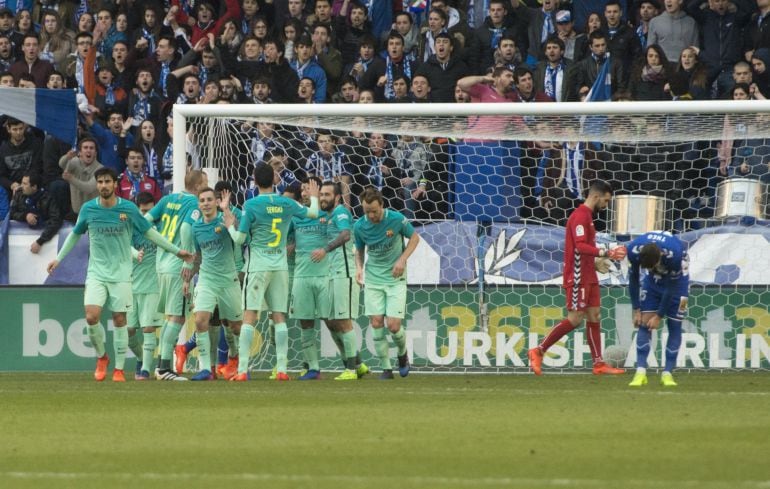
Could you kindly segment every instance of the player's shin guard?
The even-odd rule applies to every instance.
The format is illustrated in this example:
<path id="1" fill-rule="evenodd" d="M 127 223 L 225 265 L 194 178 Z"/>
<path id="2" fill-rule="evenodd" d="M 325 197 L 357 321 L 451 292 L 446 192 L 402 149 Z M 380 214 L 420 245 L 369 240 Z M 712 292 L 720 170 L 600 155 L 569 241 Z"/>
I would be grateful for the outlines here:
<path id="1" fill-rule="evenodd" d="M 391 361 L 389 355 L 389 348 L 386 336 L 386 330 L 383 326 L 382 328 L 373 328 L 372 333 L 376 351 L 380 361 L 381 368 L 384 370 L 391 370 L 392 368 Z"/>
<path id="2" fill-rule="evenodd" d="M 153 371 L 154 358 L 157 345 L 157 337 L 155 331 L 148 333 L 143 333 L 142 363 L 144 371 L 151 372 Z"/>
<path id="3" fill-rule="evenodd" d="M 211 370 L 211 345 L 209 335 L 209 330 L 204 332 L 197 332 L 197 341 L 199 360 L 199 370 Z"/>
<path id="4" fill-rule="evenodd" d="M 248 372 L 249 358 L 251 346 L 255 331 L 254 325 L 246 324 L 242 324 L 239 339 L 239 355 L 238 374 L 244 374 Z"/>
<path id="5" fill-rule="evenodd" d="M 316 328 L 301 329 L 301 340 L 304 358 L 308 365 L 310 370 L 319 371 L 319 353 L 316 340 L 317 332 Z"/>
<path id="6" fill-rule="evenodd" d="M 283 323 L 275 323 L 275 333 L 276 363 L 277 372 L 282 373 L 286 373 L 287 369 L 288 355 L 288 345 L 289 341 L 287 324 Z"/>
<path id="7" fill-rule="evenodd" d="M 139 329 L 135 329 L 133 336 L 129 336 L 128 343 L 128 347 L 132 352 L 137 359 L 142 359 L 142 348 L 143 338 L 141 333 Z"/>
<path id="8" fill-rule="evenodd" d="M 217 363 L 221 365 L 226 364 L 228 360 L 228 355 L 230 347 L 226 338 L 227 333 L 225 332 L 230 329 L 228 327 L 222 326 L 219 331 L 217 349 Z M 237 355 L 237 349 L 236 352 Z"/>
<path id="9" fill-rule="evenodd" d="M 232 327 L 225 327 L 224 330 L 225 342 L 226 340 L 228 351 L 228 358 L 234 358 L 238 356 L 239 340 L 233 332 Z"/>
<path id="10" fill-rule="evenodd" d="M 345 368 L 353 370 L 356 368 L 356 356 L 357 352 L 356 343 L 356 337 L 355 332 L 353 330 L 339 334 L 343 342 L 344 350 L 343 358 L 345 359 Z"/>
<path id="11" fill-rule="evenodd" d="M 648 356 L 650 352 L 651 344 L 651 331 L 646 327 L 638 327 L 636 342 L 637 354 L 637 367 L 642 368 L 647 368 L 648 364 Z"/>
<path id="12" fill-rule="evenodd" d="M 406 336 L 405 331 L 402 326 L 397 333 L 391 333 L 391 337 L 392 337 L 398 349 L 398 355 L 401 356 L 406 354 Z"/>
<path id="13" fill-rule="evenodd" d="M 123 370 L 124 368 L 126 354 L 128 347 L 128 332 L 127 327 L 123 326 L 124 327 L 115 327 L 113 335 L 113 342 L 115 357 L 115 369 L 119 370 Z"/>
<path id="14" fill-rule="evenodd" d="M 595 364 L 602 361 L 601 335 L 601 331 L 599 322 L 589 322 L 586 323 L 587 339 L 593 362 Z"/>
<path id="15" fill-rule="evenodd" d="M 681 345 L 682 337 L 682 325 L 681 320 L 669 318 L 667 319 L 668 337 L 666 346 L 664 371 L 670 373 L 675 368 L 679 350 Z"/>
<path id="16" fill-rule="evenodd" d="M 101 323 L 96 323 L 98 324 L 88 326 L 88 336 L 96 352 L 96 356 L 100 358 L 104 356 L 106 352 L 105 347 L 105 331 Z"/>
<path id="17" fill-rule="evenodd" d="M 183 325 L 172 321 L 168 321 L 163 329 L 161 340 L 160 359 L 160 363 L 159 368 L 162 370 L 171 368 L 171 364 L 174 348 L 176 344 Z"/>

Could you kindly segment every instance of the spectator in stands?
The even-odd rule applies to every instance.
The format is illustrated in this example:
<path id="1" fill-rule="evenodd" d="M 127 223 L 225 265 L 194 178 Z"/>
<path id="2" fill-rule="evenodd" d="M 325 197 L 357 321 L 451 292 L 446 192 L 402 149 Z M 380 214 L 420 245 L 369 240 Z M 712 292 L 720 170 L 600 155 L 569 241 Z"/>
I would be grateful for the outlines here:
<path id="1" fill-rule="evenodd" d="M 295 61 L 296 57 L 296 53 L 295 46 L 298 39 L 305 34 L 304 23 L 296 19 L 292 18 L 286 20 L 280 32 L 279 37 L 284 46 L 284 53 L 283 55 L 287 62 Z"/>
<path id="2" fill-rule="evenodd" d="M 588 49 L 588 40 L 587 33 L 577 33 L 574 29 L 574 24 L 571 12 L 567 10 L 560 10 L 555 14 L 556 30 L 557 36 L 564 43 L 563 56 L 566 60 L 573 62 L 579 61 L 585 56 Z"/>
<path id="3" fill-rule="evenodd" d="M 676 62 L 681 51 L 685 48 L 691 46 L 700 47 L 699 29 L 696 21 L 682 10 L 683 0 L 665 0 L 665 11 L 650 21 L 648 33 L 648 45 L 657 44 L 661 46 L 669 62 Z"/>
<path id="4" fill-rule="evenodd" d="M 657 16 L 660 12 L 660 3 L 656 0 L 641 0 L 638 4 L 638 23 L 635 32 L 641 47 L 646 47 L 648 43 L 649 23 L 651 19 Z"/>
<path id="5" fill-rule="evenodd" d="M 117 86 L 125 88 L 129 85 L 130 80 L 126 80 L 126 76 L 130 74 L 125 63 L 128 55 L 128 44 L 121 41 L 119 41 L 114 44 L 111 58 L 105 62 L 108 65 L 112 68 L 115 79 L 114 82 Z"/>
<path id="6" fill-rule="evenodd" d="M 139 126 L 134 147 L 142 151 L 145 166 L 142 170 L 143 173 L 157 182 L 162 191 L 163 186 L 163 164 L 162 157 L 164 146 L 157 134 L 156 126 L 151 120 L 145 120 Z"/>
<path id="7" fill-rule="evenodd" d="M 98 52 L 94 49 L 89 49 L 86 55 L 81 74 L 84 92 L 88 100 L 89 105 L 93 106 L 98 110 L 97 114 L 104 116 L 110 112 L 116 110 L 122 113 L 126 113 L 128 106 L 128 95 L 124 89 L 117 84 L 115 71 L 109 64 L 105 63 L 101 65 L 95 71 L 96 56 Z"/>
<path id="8" fill-rule="evenodd" d="M 128 42 L 128 38 L 125 32 L 118 31 L 115 25 L 112 11 L 107 8 L 103 8 L 98 11 L 96 16 L 97 22 L 94 28 L 94 33 L 99 32 L 100 36 L 95 36 L 94 43 L 96 49 L 100 52 L 101 56 L 107 58 L 111 56 L 113 47 L 115 42 L 120 41 Z"/>
<path id="9" fill-rule="evenodd" d="M 154 89 L 155 84 L 152 73 L 149 68 L 141 68 L 136 71 L 134 87 L 131 91 L 128 98 L 128 116 L 132 121 L 132 131 L 140 125 L 143 121 L 148 120 L 153 122 L 153 124 L 158 124 L 161 116 L 161 108 L 163 101 L 161 97 Z M 103 156 L 103 162 L 108 166 L 107 161 Z"/>
<path id="10" fill-rule="evenodd" d="M 58 201 L 49 194 L 41 185 L 41 178 L 39 174 L 27 172 L 23 175 L 19 191 L 14 194 L 10 209 L 11 219 L 27 223 L 31 229 L 43 228 L 41 235 L 31 244 L 30 251 L 35 254 L 39 253 L 42 246 L 53 238 L 62 226 L 64 212 L 60 207 Z"/>
<path id="11" fill-rule="evenodd" d="M 5 123 L 5 129 L 9 137 L 0 146 L 0 183 L 6 190 L 9 195 L 14 195 L 21 187 L 22 176 L 26 174 L 40 175 L 42 167 L 42 141 L 28 133 L 28 124 L 13 118 L 8 118 Z"/>
<path id="12" fill-rule="evenodd" d="M 347 75 L 342 78 L 341 82 L 340 91 L 332 96 L 332 103 L 357 103 L 359 96 L 359 88 L 356 80 L 353 76 Z"/>
<path id="13" fill-rule="evenodd" d="M 218 83 L 220 95 L 220 101 L 225 101 L 228 103 L 248 103 L 249 101 L 245 94 L 244 89 L 239 79 L 233 75 L 229 76 L 231 77 L 219 79 Z"/>
<path id="14" fill-rule="evenodd" d="M 754 93 L 758 93 L 762 95 L 762 98 L 770 98 L 770 71 L 767 70 L 770 68 L 770 48 L 761 48 L 754 51 L 751 60 L 752 82 L 752 86 L 754 86 Z"/>
<path id="15" fill-rule="evenodd" d="M 707 68 L 699 61 L 696 48 L 685 48 L 680 55 L 679 63 L 673 72 L 684 74 L 686 81 L 686 89 L 682 91 L 689 93 L 692 99 L 701 100 L 709 99 L 709 91 L 707 77 Z M 750 73 L 748 66 L 744 61 L 745 69 Z M 678 96 L 683 95 L 679 92 Z"/>
<path id="16" fill-rule="evenodd" d="M 304 77 L 300 79 L 298 86 L 297 98 L 297 102 L 300 103 L 310 104 L 315 103 L 315 99 L 316 89 L 315 82 L 310 77 Z"/>
<path id="17" fill-rule="evenodd" d="M 270 97 L 277 103 L 290 103 L 294 101 L 296 96 L 299 79 L 298 75 L 289 62 L 285 61 L 283 55 L 284 45 L 278 39 L 267 39 L 264 45 L 264 53 L 265 61 L 259 78 L 268 79 L 271 90 Z"/>
<path id="18" fill-rule="evenodd" d="M 47 78 L 54 69 L 53 65 L 47 61 L 40 59 L 39 54 L 40 49 L 39 40 L 36 34 L 28 34 L 23 37 L 22 50 L 23 54 L 22 58 L 12 65 L 9 70 L 17 80 L 22 73 L 28 73 L 32 75 L 34 79 L 36 87 L 41 88 L 45 88 Z"/>
<path id="19" fill-rule="evenodd" d="M 16 61 L 16 57 L 13 51 L 13 46 L 10 39 L 7 34 L 0 34 L 0 72 L 7 72 L 10 68 Z"/>
<path id="20" fill-rule="evenodd" d="M 221 49 L 222 45 L 229 43 L 228 37 L 233 35 L 235 31 L 228 31 L 218 39 L 217 44 L 225 73 L 233 74 L 238 77 L 240 84 L 245 87 L 246 91 L 250 91 L 251 85 L 251 81 L 257 77 L 263 69 L 264 56 L 262 43 L 253 35 L 249 35 L 244 38 L 237 53 L 233 52 L 229 49 Z"/>
<path id="21" fill-rule="evenodd" d="M 435 39 L 435 55 L 417 69 L 417 74 L 425 77 L 431 89 L 431 100 L 435 102 L 453 102 L 453 93 L 457 80 L 466 76 L 470 73 L 468 66 L 459 57 L 454 55 L 454 42 L 448 33 L 439 33 Z"/>
<path id="22" fill-rule="evenodd" d="M 145 171 L 145 164 L 144 151 L 139 148 L 129 148 L 127 151 L 126 164 L 126 171 L 118 177 L 117 187 L 115 192 L 119 197 L 133 201 L 140 192 L 147 192 L 152 194 L 156 202 L 160 200 L 161 192 L 156 180 L 147 175 Z"/>
<path id="23" fill-rule="evenodd" d="M 182 77 L 182 88 L 181 92 L 175 101 L 176 103 L 193 104 L 197 104 L 201 96 L 201 84 L 198 75 L 192 73 L 188 73 Z M 172 74 L 173 80 L 176 80 L 176 75 Z M 175 82 L 170 81 L 169 84 L 173 84 Z"/>
<path id="24" fill-rule="evenodd" d="M 348 206 L 350 201 L 349 190 L 352 180 L 352 172 L 350 168 L 347 156 L 336 147 L 335 139 L 329 131 L 318 131 L 316 134 L 316 141 L 318 150 L 310 155 L 304 163 L 302 168 L 307 177 L 315 176 L 320 178 L 323 181 L 332 181 L 341 183 L 343 191 L 343 200 Z"/>
<path id="25" fill-rule="evenodd" d="M 312 54 L 317 62 L 325 72 L 327 81 L 326 93 L 324 99 L 331 96 L 337 89 L 342 73 L 343 66 L 341 52 L 332 46 L 331 29 L 327 24 L 321 23 L 315 25 L 312 29 Z"/>
<path id="26" fill-rule="evenodd" d="M 384 67 L 385 61 L 380 57 L 375 55 L 376 43 L 375 39 L 370 36 L 366 36 L 361 41 L 358 48 L 359 57 L 355 59 L 353 63 L 346 65 L 342 72 L 353 76 L 360 87 L 363 77 L 370 67 L 382 64 Z"/>
<path id="27" fill-rule="evenodd" d="M 474 73 L 480 73 L 496 64 L 495 54 L 500 46 L 501 41 L 504 37 L 512 40 L 516 40 L 516 33 L 511 25 L 508 24 L 506 2 L 505 0 L 490 0 L 488 10 L 488 15 L 483 24 L 474 31 L 474 42 L 471 46 L 467 46 L 466 51 L 470 51 L 472 45 L 475 51 L 466 58 L 471 63 L 470 68 Z M 506 64 L 506 60 L 500 60 L 500 64 Z"/>
<path id="28" fill-rule="evenodd" d="M 147 40 L 148 46 L 147 52 L 149 57 L 154 54 L 164 27 L 159 18 L 158 12 L 155 5 L 146 3 L 141 12 L 141 25 L 136 28 L 131 35 L 128 42 L 135 45 L 138 39 L 143 38 Z"/>
<path id="29" fill-rule="evenodd" d="M 410 219 L 420 218 L 424 219 L 435 211 L 435 205 L 444 198 L 433 186 L 437 177 L 435 167 L 435 157 L 424 140 L 408 134 L 415 134 L 417 128 L 414 122 L 405 121 L 401 124 L 402 136 L 401 135 L 391 153 L 395 165 L 394 174 L 400 178 L 400 187 L 401 197 L 405 203 L 404 211 L 406 216 Z"/>
<path id="30" fill-rule="evenodd" d="M 755 9 L 746 29 L 744 47 L 744 56 L 746 61 L 750 61 L 754 51 L 760 48 L 770 48 L 770 14 L 770 0 L 756 0 L 757 9 Z"/>
<path id="31" fill-rule="evenodd" d="M 296 49 L 297 59 L 289 64 L 297 75 L 298 79 L 305 78 L 309 78 L 314 81 L 315 89 L 314 103 L 325 103 L 327 90 L 327 76 L 322 67 L 314 59 L 313 43 L 309 36 L 302 36 L 297 42 Z"/>
<path id="32" fill-rule="evenodd" d="M 603 30 L 607 37 L 608 47 L 608 51 L 612 57 L 621 60 L 623 69 L 624 80 L 629 78 L 632 65 L 642 52 L 642 47 L 633 29 L 627 24 L 623 22 L 623 12 L 620 0 L 610 0 L 605 4 Z M 678 57 L 679 51 L 676 52 Z"/>
<path id="33" fill-rule="evenodd" d="M 230 18 L 240 18 L 241 12 L 238 0 L 224 0 L 226 7 L 225 13 L 217 20 L 215 20 L 217 13 L 213 5 L 210 1 L 203 1 L 196 4 L 195 11 L 195 21 L 192 25 L 192 33 L 189 39 L 193 45 L 197 44 L 199 40 L 206 38 L 209 33 L 215 34 L 220 31 L 223 24 Z M 184 25 L 188 22 L 188 16 L 182 8 L 176 14 L 176 20 Z"/>
<path id="34" fill-rule="evenodd" d="M 14 87 L 14 77 L 11 73 L 7 72 L 0 72 L 0 87 Z"/>
<path id="35" fill-rule="evenodd" d="M 435 42 L 436 36 L 440 33 L 444 33 L 448 32 L 447 27 L 448 19 L 446 11 L 432 7 L 428 13 L 427 26 L 422 32 L 418 46 L 418 50 L 417 59 L 421 62 L 426 62 L 431 56 L 435 55 Z"/>
<path id="36" fill-rule="evenodd" d="M 257 78 L 254 82 L 252 88 L 252 95 L 251 102 L 256 104 L 269 103 L 274 103 L 271 97 L 272 92 L 270 82 L 267 78 Z M 292 70 L 292 74 L 295 76 Z"/>
<path id="37" fill-rule="evenodd" d="M 504 66 L 508 68 L 512 71 L 521 64 L 522 59 L 513 35 L 505 34 L 500 40 L 497 48 L 494 53 L 494 64 L 484 69 L 484 73 L 490 73 L 498 66 Z"/>
<path id="38" fill-rule="evenodd" d="M 372 38 L 371 29 L 367 20 L 368 8 L 362 4 L 345 1 L 335 19 L 335 30 L 337 38 L 337 46 L 341 53 L 343 65 L 348 65 L 356 62 L 359 54 L 359 47 L 365 38 Z M 348 10 L 350 14 L 348 18 Z"/>
<path id="39" fill-rule="evenodd" d="M 428 80 L 425 76 L 418 73 L 413 77 L 410 89 L 411 95 L 411 101 L 415 103 L 431 103 L 431 91 L 432 89 Z"/>
<path id="40" fill-rule="evenodd" d="M 564 58 L 565 48 L 564 40 L 556 36 L 550 36 L 545 44 L 545 59 L 539 62 L 536 67 L 533 74 L 534 86 L 534 90 L 538 92 L 543 92 L 549 99 L 559 102 L 566 101 L 568 98 L 569 89 L 567 81 L 567 73 L 571 66 L 570 62 Z"/>
<path id="41" fill-rule="evenodd" d="M 364 104 L 369 103 L 375 103 L 375 94 L 373 90 L 365 89 L 360 91 L 358 103 Z"/>
<path id="42" fill-rule="evenodd" d="M 543 0 L 541 8 L 531 8 L 519 0 L 511 0 L 512 7 L 517 16 L 527 20 L 528 28 L 527 32 L 528 36 L 528 48 L 526 62 L 527 65 L 534 66 L 542 54 L 542 50 L 543 44 L 549 36 L 555 33 L 555 15 L 558 4 L 557 0 Z"/>
<path id="43" fill-rule="evenodd" d="M 314 13 L 306 18 L 306 24 L 308 27 L 311 35 L 316 25 L 323 25 L 329 27 L 329 39 L 336 40 L 336 33 L 334 29 L 331 5 L 331 0 L 315 0 Z M 336 45 L 336 41 L 332 41 L 330 45 Z"/>
<path id="44" fill-rule="evenodd" d="M 38 88 L 35 83 L 33 75 L 29 73 L 22 73 L 18 78 L 17 82 L 16 87 L 21 88 L 28 88 L 33 89 Z"/>
<path id="45" fill-rule="evenodd" d="M 52 197 L 56 199 L 65 219 L 71 217 L 69 184 L 63 180 L 62 175 L 63 171 L 59 164 L 59 160 L 70 149 L 70 145 L 47 133 L 44 140 L 42 152 L 42 187 L 48 190 Z"/>
<path id="46" fill-rule="evenodd" d="M 606 35 L 599 30 L 592 32 L 589 36 L 589 41 L 590 55 L 578 62 L 574 64 L 569 76 L 569 80 L 568 84 L 571 90 L 568 101 L 579 101 L 583 97 L 587 95 L 594 83 L 606 59 L 607 51 Z M 613 93 L 625 87 L 625 83 L 622 72 L 622 65 L 619 60 L 610 58 L 610 71 L 612 90 Z"/>
<path id="47" fill-rule="evenodd" d="M 62 69 L 64 73 L 68 78 L 68 85 L 78 88 L 81 93 L 86 93 L 86 79 L 85 72 L 86 66 L 90 66 L 90 69 L 94 71 L 98 63 L 97 58 L 102 55 L 95 49 L 92 49 L 93 45 L 93 35 L 89 32 L 79 32 L 75 39 L 75 44 L 76 50 L 68 55 L 65 60 Z M 91 58 L 88 57 L 91 53 Z"/>
<path id="48" fill-rule="evenodd" d="M 131 126 L 131 123 L 125 125 L 123 116 L 120 112 L 115 111 L 107 114 L 107 127 L 94 120 L 93 114 L 84 114 L 84 117 L 91 133 L 98 143 L 99 155 L 102 164 L 107 167 L 112 168 L 118 175 L 125 169 L 125 164 L 118 151 L 119 146 L 128 147 L 133 146 L 134 137 L 128 131 Z M 121 143 L 120 138 L 125 138 L 125 142 Z"/>
<path id="49" fill-rule="evenodd" d="M 646 48 L 644 58 L 638 59 L 633 68 L 630 76 L 628 88 L 632 96 L 633 100 L 643 101 L 670 100 L 670 96 L 666 94 L 665 87 L 669 80 L 671 69 L 665 57 L 665 54 L 660 46 L 653 44 Z"/>
<path id="50" fill-rule="evenodd" d="M 255 22 L 257 17 L 260 16 L 270 19 L 276 19 L 276 13 L 273 3 L 261 2 L 257 0 L 244 0 L 241 2 L 242 14 L 238 26 L 240 34 L 243 36 L 248 36 L 251 32 L 251 27 Z"/>
<path id="51" fill-rule="evenodd" d="M 97 141 L 88 135 L 79 141 L 78 151 L 71 150 L 59 159 L 59 166 L 64 170 L 61 178 L 70 184 L 71 207 L 75 214 L 79 213 L 82 206 L 85 202 L 98 196 L 94 174 L 96 170 L 104 166 L 97 161 Z"/>
<path id="52" fill-rule="evenodd" d="M 199 40 L 180 60 L 177 68 L 173 73 L 177 76 L 189 73 L 197 73 L 201 87 L 204 87 L 207 81 L 211 79 L 217 80 L 222 77 L 224 70 L 220 55 L 220 50 L 216 47 L 214 35 Z"/>
<path id="53" fill-rule="evenodd" d="M 394 95 L 392 100 L 389 100 L 389 102 L 394 103 L 410 103 L 411 101 L 409 94 L 409 88 L 410 80 L 404 75 L 395 75 L 393 81 L 393 89 Z"/>
<path id="54" fill-rule="evenodd" d="M 585 36 L 588 36 L 595 31 L 600 30 L 602 26 L 602 17 L 599 13 L 593 12 L 586 18 L 586 25 L 584 29 Z"/>
<path id="55" fill-rule="evenodd" d="M 14 50 L 14 56 L 20 56 L 21 52 L 20 48 L 23 42 L 23 37 L 20 33 L 16 32 L 13 25 L 14 17 L 13 11 L 7 7 L 2 7 L 0 10 L 0 35 L 7 36 L 11 45 Z"/>
<path id="56" fill-rule="evenodd" d="M 49 77 L 46 83 L 46 88 L 51 89 L 62 89 L 66 88 L 66 81 L 64 75 L 60 72 L 54 70 Z"/>
<path id="57" fill-rule="evenodd" d="M 374 90 L 376 95 L 375 100 L 380 101 L 392 101 L 396 98 L 393 83 L 401 75 L 410 81 L 417 68 L 417 63 L 406 55 L 404 51 L 404 39 L 398 32 L 391 32 L 387 40 L 387 55 L 385 59 L 385 65 L 381 65 L 371 66 L 365 74 L 361 83 L 361 87 Z"/>
<path id="58" fill-rule="evenodd" d="M 753 0 L 710 0 L 706 3 L 702 0 L 689 0 L 686 6 L 687 13 L 694 18 L 701 30 L 701 43 L 699 55 L 701 60 L 708 69 L 708 79 L 710 84 L 716 81 L 717 85 L 717 97 L 720 98 L 728 91 L 732 81 L 731 70 L 734 64 L 742 58 L 744 42 L 744 30 L 750 19 L 753 8 Z"/>
<path id="59" fill-rule="evenodd" d="M 126 55 L 124 63 L 128 70 L 135 73 L 139 68 L 149 68 L 153 80 L 156 84 L 154 88 L 157 93 L 163 97 L 175 98 L 179 90 L 176 86 L 177 78 L 169 77 L 178 67 L 176 56 L 178 44 L 175 38 L 171 36 L 163 36 L 158 40 L 154 53 L 149 48 L 149 42 L 143 37 L 135 41 L 134 48 Z M 116 58 L 116 66 L 118 61 Z"/>
<path id="60" fill-rule="evenodd" d="M 513 75 L 515 90 L 508 93 L 508 98 L 515 102 L 549 102 L 553 100 L 543 92 L 535 90 L 533 73 L 528 67 L 520 66 L 514 70 Z"/>
<path id="61" fill-rule="evenodd" d="M 93 14 L 87 11 L 82 13 L 77 20 L 77 28 L 74 30 L 77 32 L 93 32 L 95 24 L 95 19 Z"/>
<path id="62" fill-rule="evenodd" d="M 68 31 L 62 22 L 58 12 L 54 10 L 44 10 L 42 14 L 42 27 L 40 35 L 40 42 L 42 46 L 40 57 L 45 60 L 51 62 L 57 70 L 61 70 L 67 57 L 75 48 L 73 39 L 74 33 Z"/>
<path id="63" fill-rule="evenodd" d="M 419 28 L 414 23 L 412 16 L 406 12 L 401 12 L 396 15 L 391 31 L 387 30 L 382 31 L 381 34 L 374 32 L 375 38 L 380 38 L 387 47 L 389 37 L 393 31 L 397 32 L 403 39 L 403 53 L 407 56 L 415 57 L 419 46 Z"/>
<path id="64" fill-rule="evenodd" d="M 360 173 L 355 177 L 361 188 L 372 187 L 376 188 L 382 192 L 389 208 L 401 212 L 405 211 L 399 171 L 390 153 L 389 144 L 383 133 L 371 133 L 368 138 L 368 153 L 364 158 L 363 164 L 359 169 Z"/>

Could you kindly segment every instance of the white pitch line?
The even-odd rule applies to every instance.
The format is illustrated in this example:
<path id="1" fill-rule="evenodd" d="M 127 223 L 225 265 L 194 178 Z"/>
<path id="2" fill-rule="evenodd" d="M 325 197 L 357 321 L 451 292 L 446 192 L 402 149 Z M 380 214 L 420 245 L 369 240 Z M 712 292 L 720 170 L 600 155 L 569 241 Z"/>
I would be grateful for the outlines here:
<path id="1" fill-rule="evenodd" d="M 762 489 L 770 488 L 770 480 L 762 481 L 644 480 L 578 479 L 561 478 L 549 479 L 498 477 L 468 478 L 428 476 L 375 476 L 245 473 L 234 474 L 224 473 L 164 473 L 140 472 L 136 473 L 96 472 L 40 472 L 8 471 L 0 473 L 0 479 L 51 479 L 58 480 L 107 479 L 132 481 L 143 480 L 178 481 L 201 480 L 241 482 L 287 482 L 291 483 L 328 482 L 350 484 L 385 483 L 390 484 L 405 483 L 428 486 L 456 486 L 529 487 L 536 486 L 559 487 L 598 487 L 603 488 L 608 486 L 621 487 L 669 487 L 720 488 L 724 487 Z"/>

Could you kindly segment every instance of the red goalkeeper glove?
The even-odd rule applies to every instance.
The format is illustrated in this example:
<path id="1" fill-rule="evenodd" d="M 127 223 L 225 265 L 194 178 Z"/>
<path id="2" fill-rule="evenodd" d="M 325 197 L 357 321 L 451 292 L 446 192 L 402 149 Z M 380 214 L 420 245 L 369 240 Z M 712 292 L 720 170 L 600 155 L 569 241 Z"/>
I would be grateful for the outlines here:
<path id="1" fill-rule="evenodd" d="M 612 260 L 618 261 L 623 259 L 627 255 L 627 251 L 626 247 L 621 245 L 621 246 L 616 247 L 609 250 L 608 251 L 606 256 Z"/>

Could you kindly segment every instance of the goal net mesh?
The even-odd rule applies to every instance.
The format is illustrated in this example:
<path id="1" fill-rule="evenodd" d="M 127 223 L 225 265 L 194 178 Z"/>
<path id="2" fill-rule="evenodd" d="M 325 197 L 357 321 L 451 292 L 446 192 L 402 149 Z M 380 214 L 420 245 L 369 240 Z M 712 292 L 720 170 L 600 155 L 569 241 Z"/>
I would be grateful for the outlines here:
<path id="1" fill-rule="evenodd" d="M 411 218 L 422 242 L 407 266 L 409 288 L 405 323 L 413 367 L 422 371 L 527 372 L 526 350 L 536 345 L 566 313 L 561 285 L 565 222 L 593 180 L 607 180 L 615 190 L 613 205 L 595 219 L 600 244 L 606 246 L 625 241 L 649 228 L 675 231 L 689 248 L 692 283 L 679 369 L 756 369 L 768 367 L 770 327 L 770 283 L 766 185 L 770 177 L 770 117 L 766 114 L 694 114 L 422 116 L 416 104 L 413 115 L 385 116 L 186 117 L 187 142 L 175 141 L 175 148 L 186 148 L 188 165 L 206 170 L 210 181 L 225 180 L 234 185 L 239 206 L 255 192 L 251 175 L 256 165 L 269 163 L 281 174 L 279 192 L 310 175 L 344 183 L 345 199 L 356 218 L 362 214 L 357 195 L 368 185 L 381 189 L 388 205 Z M 608 360 L 622 366 L 633 367 L 635 355 L 631 308 L 627 294 L 628 264 L 625 260 L 599 275 L 602 286 L 602 334 Z M 548 352 L 544 363 L 549 372 L 590 371 L 591 360 L 583 328 L 578 328 Z M 263 318 L 254 342 L 252 367 L 257 370 L 271 370 L 274 360 L 268 324 Z M 377 370 L 379 366 L 362 301 L 356 328 L 364 361 Z M 336 345 L 321 323 L 321 370 L 338 370 L 343 368 Z M 299 325 L 290 319 L 290 370 L 302 369 Z M 662 366 L 666 328 L 656 334 L 650 366 Z"/>

